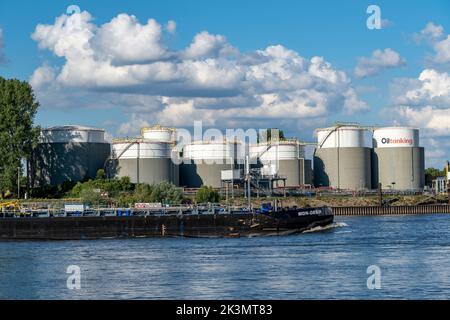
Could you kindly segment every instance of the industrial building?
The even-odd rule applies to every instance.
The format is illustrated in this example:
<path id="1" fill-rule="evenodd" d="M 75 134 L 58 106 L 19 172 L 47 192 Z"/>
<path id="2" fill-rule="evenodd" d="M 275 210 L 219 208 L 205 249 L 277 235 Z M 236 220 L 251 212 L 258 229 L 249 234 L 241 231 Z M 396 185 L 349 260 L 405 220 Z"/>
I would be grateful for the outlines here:
<path id="1" fill-rule="evenodd" d="M 318 140 L 318 144 L 314 156 L 314 179 L 316 187 L 330 187 L 338 189 L 360 190 L 371 189 L 372 185 L 371 176 L 371 141 L 367 137 L 367 129 L 354 125 L 337 125 L 335 126 L 316 130 Z"/>
<path id="2" fill-rule="evenodd" d="M 135 138 L 113 139 L 111 157 L 108 162 L 107 168 L 108 176 L 121 178 L 127 175 L 132 183 L 143 183 L 152 184 L 167 181 L 177 185 L 179 184 L 178 176 L 179 178 L 178 166 L 172 160 L 172 152 L 174 144 L 174 133 L 176 129 L 157 126 L 149 128 L 144 128 L 141 130 L 142 138 Z"/>
<path id="3" fill-rule="evenodd" d="M 183 147 L 182 154 L 182 163 L 180 166 L 180 186 L 192 188 L 197 188 L 203 185 L 211 186 L 214 188 L 222 188 L 222 171 L 233 170 L 239 170 L 243 168 L 243 160 L 240 156 L 242 151 L 240 148 L 241 144 L 237 142 L 225 141 L 198 141 L 187 144 Z"/>
<path id="4" fill-rule="evenodd" d="M 383 189 L 406 190 L 423 190 L 425 184 L 424 163 L 424 148 L 419 146 L 419 130 L 414 128 L 404 127 L 385 127 L 383 128 L 378 128 L 373 131 L 373 152 L 372 157 L 374 188 L 380 183 Z"/>
<path id="5" fill-rule="evenodd" d="M 258 190 L 284 187 L 301 189 L 311 185 L 351 191 L 376 189 L 380 183 L 383 189 L 423 191 L 425 181 L 424 168 L 424 148 L 419 146 L 419 129 L 404 127 L 366 127 L 355 124 L 337 124 L 333 126 L 316 130 L 317 142 L 313 158 L 314 170 L 305 155 L 305 144 L 293 138 L 259 143 L 246 146 L 243 142 L 222 140 L 200 141 L 189 142 L 179 149 L 175 149 L 177 130 L 159 125 L 142 129 L 140 137 L 116 139 L 111 144 L 104 140 L 104 130 L 79 126 L 64 126 L 44 129 L 30 163 L 33 186 L 55 185 L 67 181 L 78 181 L 88 178 L 94 178 L 98 169 L 105 169 L 109 177 L 130 177 L 131 182 L 152 184 L 167 181 L 181 187 L 196 188 L 206 185 L 216 188 L 244 186 L 250 176 L 252 187 Z M 245 168 L 245 160 L 247 156 L 251 165 Z"/>
<path id="6" fill-rule="evenodd" d="M 77 182 L 87 178 L 95 178 L 98 169 L 102 169 L 106 161 L 110 154 L 110 144 L 104 138 L 105 130 L 73 125 L 59 126 L 42 129 L 38 144 L 33 153 L 30 161 L 31 179 L 31 185 L 35 187 L 39 187 L 47 185 L 54 185 L 69 181 Z"/>
<path id="7" fill-rule="evenodd" d="M 261 176 L 264 177 L 284 178 L 285 185 L 289 187 L 298 187 L 312 184 L 312 175 L 311 160 L 305 159 L 305 145 L 294 139 L 289 140 L 277 141 L 270 141 L 249 146 L 249 154 L 254 163 L 258 163 L 261 171 Z"/>

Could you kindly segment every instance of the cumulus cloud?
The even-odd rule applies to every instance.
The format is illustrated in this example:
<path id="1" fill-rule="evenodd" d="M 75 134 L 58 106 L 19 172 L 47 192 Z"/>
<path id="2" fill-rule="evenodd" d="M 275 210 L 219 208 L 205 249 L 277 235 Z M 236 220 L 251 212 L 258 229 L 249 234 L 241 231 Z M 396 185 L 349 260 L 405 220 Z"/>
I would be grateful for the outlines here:
<path id="1" fill-rule="evenodd" d="M 391 88 L 392 102 L 392 106 L 383 110 L 383 113 L 400 124 L 421 128 L 421 145 L 425 147 L 427 166 L 442 166 L 443 161 L 450 158 L 450 75 L 446 72 L 442 72 L 432 69 L 424 69 L 416 79 L 412 79 L 408 78 L 395 81 Z"/>
<path id="2" fill-rule="evenodd" d="M 445 33 L 444 29 L 441 25 L 437 25 L 430 21 L 420 32 L 413 35 L 413 39 L 418 43 L 420 43 L 424 41 L 429 44 L 432 48 L 434 52 L 427 57 L 427 64 L 431 66 L 438 67 L 442 67 L 445 69 L 450 68 L 450 35 Z"/>
<path id="3" fill-rule="evenodd" d="M 436 108 L 445 108 L 450 106 L 450 77 L 448 72 L 440 72 L 433 69 L 426 69 L 422 71 L 417 79 L 399 79 L 394 82 L 392 86 L 394 94 L 394 103 L 397 105 L 406 105 L 416 107 L 432 106 Z"/>
<path id="4" fill-rule="evenodd" d="M 363 78 L 376 75 L 383 71 L 383 70 L 390 69 L 402 66 L 406 64 L 406 61 L 400 55 L 400 54 L 390 48 L 387 48 L 383 50 L 376 49 L 378 50 L 373 51 L 371 57 L 360 57 L 354 71 L 356 77 Z"/>
<path id="5" fill-rule="evenodd" d="M 427 162 L 428 165 L 433 165 L 435 161 L 442 161 L 444 156 L 450 157 L 448 140 L 450 136 L 450 75 L 446 72 L 442 72 L 432 69 L 424 69 L 416 79 L 407 78 L 403 79 L 398 79 L 392 84 L 391 91 L 392 106 L 383 110 L 383 113 L 387 115 L 391 120 L 395 119 L 398 124 L 402 124 L 420 128 L 423 139 L 421 144 L 426 148 Z"/>
<path id="6" fill-rule="evenodd" d="M 4 44 L 3 35 L 3 31 L 0 27 L 0 64 L 2 64 L 6 62 L 6 57 L 4 51 Z"/>
<path id="7" fill-rule="evenodd" d="M 437 25 L 432 22 L 428 22 L 426 26 L 418 33 L 414 33 L 413 36 L 413 40 L 414 40 L 418 43 L 419 43 L 425 40 L 429 41 L 430 40 L 437 40 L 441 38 L 444 34 L 444 29 L 441 25 Z"/>
<path id="8" fill-rule="evenodd" d="M 168 125 L 178 125 L 202 119 L 206 124 L 221 126 L 232 123 L 277 120 L 297 123 L 303 119 L 310 119 L 309 124 L 332 113 L 341 112 L 350 114 L 368 109 L 368 105 L 360 100 L 347 74 L 335 68 L 322 57 L 306 58 L 280 45 L 275 45 L 248 53 L 242 53 L 228 42 L 223 35 L 212 34 L 206 31 L 198 33 L 187 47 L 180 50 L 171 50 L 165 43 L 163 30 L 174 33 L 177 25 L 172 20 L 164 27 L 151 18 L 143 24 L 135 16 L 121 13 L 105 24 L 95 26 L 92 16 L 86 11 L 78 14 L 57 16 L 53 24 L 38 24 L 32 36 L 40 48 L 53 52 L 56 56 L 64 58 L 64 64 L 59 67 L 46 64 L 35 70 L 30 80 L 38 95 L 48 106 L 59 105 L 70 105 L 70 100 L 76 107 L 83 105 L 82 96 L 88 97 L 91 106 L 95 104 L 95 95 L 104 100 L 98 104 L 122 106 L 129 115 L 131 121 L 122 125 L 119 130 L 121 134 L 134 131 L 138 118 L 140 123 L 158 122 Z"/>

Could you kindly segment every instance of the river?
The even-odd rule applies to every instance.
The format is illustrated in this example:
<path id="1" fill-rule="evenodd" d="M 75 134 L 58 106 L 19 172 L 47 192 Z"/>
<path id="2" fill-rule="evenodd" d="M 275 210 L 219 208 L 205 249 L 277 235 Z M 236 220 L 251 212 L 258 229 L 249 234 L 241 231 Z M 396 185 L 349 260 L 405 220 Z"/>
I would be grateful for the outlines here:
<path id="1" fill-rule="evenodd" d="M 450 298 L 450 215 L 338 217 L 332 228 L 292 236 L 219 239 L 154 238 L 150 239 L 37 242 L 0 242 L 0 299 L 446 299 Z M 67 280 L 71 274 L 66 273 L 69 266 L 74 266 L 79 273 L 79 283 L 80 289 L 68 289 Z M 375 275 L 379 289 L 369 289 L 368 284 L 374 284 Z"/>

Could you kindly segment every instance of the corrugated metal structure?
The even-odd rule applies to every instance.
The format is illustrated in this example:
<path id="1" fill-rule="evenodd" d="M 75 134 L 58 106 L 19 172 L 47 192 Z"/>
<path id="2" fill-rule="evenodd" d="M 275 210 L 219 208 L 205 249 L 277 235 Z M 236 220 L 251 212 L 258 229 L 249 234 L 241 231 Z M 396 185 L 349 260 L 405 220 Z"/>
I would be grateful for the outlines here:
<path id="1" fill-rule="evenodd" d="M 314 180 L 315 186 L 320 187 L 324 186 L 339 189 L 358 190 L 371 189 L 372 185 L 371 180 L 371 139 L 368 139 L 368 130 L 356 125 L 337 125 L 332 127 L 316 130 L 318 141 L 318 145 L 315 150 L 314 159 Z"/>
<path id="2" fill-rule="evenodd" d="M 383 189 L 406 190 L 423 190 L 425 182 L 424 163 L 424 148 L 419 146 L 419 130 L 414 128 L 404 127 L 384 127 L 375 129 L 373 135 L 373 143 L 374 147 L 372 156 L 373 176 L 373 182 L 374 189 L 380 182 Z"/>
<path id="3" fill-rule="evenodd" d="M 241 165 L 240 156 L 241 152 L 239 143 L 226 141 L 199 141 L 188 144 L 183 147 L 182 158 L 183 162 L 180 166 L 180 186 L 196 188 L 206 185 L 215 188 L 222 188 L 221 174 L 222 170 L 235 170 Z"/>
<path id="4" fill-rule="evenodd" d="M 110 154 L 111 148 L 109 142 L 105 141 L 104 137 L 105 131 L 101 129 L 84 127 L 75 125 L 66 125 L 47 128 L 42 130 L 38 144 L 33 154 L 30 162 L 31 176 L 31 184 L 35 187 L 60 184 L 66 181 L 80 181 L 87 178 L 95 178 L 97 171 L 103 168 L 106 161 Z"/>
<path id="5" fill-rule="evenodd" d="M 293 140 L 276 141 L 272 141 L 251 145 L 249 149 L 249 153 L 252 160 L 262 166 L 261 170 L 262 176 L 285 177 L 286 179 L 286 186 L 291 187 L 296 187 L 311 183 L 310 178 L 311 162 L 305 159 L 305 149 L 303 144 L 296 140 L 292 139 Z"/>

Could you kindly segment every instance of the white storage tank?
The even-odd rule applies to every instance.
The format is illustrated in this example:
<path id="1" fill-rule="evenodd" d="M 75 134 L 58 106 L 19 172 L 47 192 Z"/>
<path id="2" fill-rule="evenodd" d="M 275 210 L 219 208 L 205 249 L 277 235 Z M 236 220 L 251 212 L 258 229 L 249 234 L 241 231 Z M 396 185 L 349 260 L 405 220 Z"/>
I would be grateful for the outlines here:
<path id="1" fill-rule="evenodd" d="M 370 132 L 366 129 L 357 125 L 337 125 L 335 126 L 316 130 L 318 141 L 318 145 L 315 151 L 314 158 L 314 182 L 317 187 L 330 187 L 338 189 L 357 190 L 371 189 L 371 154 L 372 140 L 370 136 Z"/>
<path id="2" fill-rule="evenodd" d="M 384 127 L 373 130 L 373 141 L 374 147 L 372 156 L 373 176 L 373 187 L 376 188 L 380 182 L 383 189 L 406 190 L 418 191 L 423 190 L 425 182 L 424 161 L 424 148 L 419 146 L 419 131 L 417 128 L 403 127 Z"/>
<path id="3" fill-rule="evenodd" d="M 180 167 L 180 185 L 186 187 L 197 188 L 205 185 L 217 188 L 222 188 L 221 173 L 224 170 L 238 169 L 240 166 L 240 162 L 237 156 L 241 154 L 241 144 L 237 142 L 221 141 L 197 141 L 183 146 L 182 157 L 183 162 Z"/>
<path id="4" fill-rule="evenodd" d="M 176 134 L 176 130 L 175 128 L 165 127 L 159 125 L 155 125 L 155 126 L 143 128 L 141 130 L 141 134 L 142 138 L 149 141 L 166 142 L 175 142 Z"/>
<path id="5" fill-rule="evenodd" d="M 110 155 L 111 148 L 109 142 L 105 141 L 105 130 L 76 125 L 67 125 L 65 126 L 56 126 L 43 129 L 41 132 L 38 144 L 34 151 L 30 160 L 31 178 L 31 185 L 36 187 L 48 185 L 56 185 L 68 181 L 75 182 L 91 178 L 95 178 L 98 170 L 103 169 L 106 161 Z"/>
<path id="6" fill-rule="evenodd" d="M 171 157 L 173 144 L 171 142 L 146 140 L 138 137 L 137 139 L 117 139 L 113 140 L 112 149 L 112 158 L 108 167 L 108 174 L 119 178 L 127 175 L 133 183 L 140 183 L 155 184 L 163 181 L 167 181 L 177 185 L 178 183 L 178 165 L 174 164 Z"/>
<path id="7" fill-rule="evenodd" d="M 285 177 L 286 179 L 286 186 L 293 187 L 301 186 L 310 183 L 305 180 L 308 174 L 304 171 L 308 170 L 305 165 L 305 146 L 296 140 L 292 139 L 293 140 L 276 141 L 272 141 L 251 145 L 249 149 L 249 153 L 252 160 L 256 160 L 262 166 L 261 171 L 263 175 Z"/>

